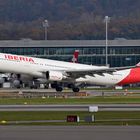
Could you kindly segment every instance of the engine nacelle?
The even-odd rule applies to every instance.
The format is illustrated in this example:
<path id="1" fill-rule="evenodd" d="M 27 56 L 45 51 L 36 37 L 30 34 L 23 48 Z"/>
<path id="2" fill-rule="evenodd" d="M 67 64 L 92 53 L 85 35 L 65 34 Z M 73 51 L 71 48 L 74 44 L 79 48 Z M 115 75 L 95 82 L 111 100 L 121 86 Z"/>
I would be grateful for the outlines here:
<path id="1" fill-rule="evenodd" d="M 63 81 L 61 80 L 65 78 L 65 76 L 63 74 L 63 73 L 56 71 L 48 71 L 47 70 L 46 75 L 47 80 L 52 81 Z"/>
<path id="2" fill-rule="evenodd" d="M 18 80 L 14 80 L 13 83 L 14 87 L 20 87 L 20 81 Z"/>

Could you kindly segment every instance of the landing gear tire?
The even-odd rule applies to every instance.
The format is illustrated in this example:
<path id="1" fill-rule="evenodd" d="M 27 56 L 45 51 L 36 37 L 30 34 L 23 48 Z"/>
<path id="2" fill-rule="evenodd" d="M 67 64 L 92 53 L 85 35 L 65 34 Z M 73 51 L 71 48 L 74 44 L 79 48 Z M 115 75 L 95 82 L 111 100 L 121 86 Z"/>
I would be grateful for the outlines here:
<path id="1" fill-rule="evenodd" d="M 77 87 L 76 87 L 72 89 L 74 93 L 75 92 L 79 92 L 81 90 Z"/>
<path id="2" fill-rule="evenodd" d="M 58 92 L 62 92 L 63 88 L 59 86 L 57 87 L 56 88 L 57 93 Z"/>

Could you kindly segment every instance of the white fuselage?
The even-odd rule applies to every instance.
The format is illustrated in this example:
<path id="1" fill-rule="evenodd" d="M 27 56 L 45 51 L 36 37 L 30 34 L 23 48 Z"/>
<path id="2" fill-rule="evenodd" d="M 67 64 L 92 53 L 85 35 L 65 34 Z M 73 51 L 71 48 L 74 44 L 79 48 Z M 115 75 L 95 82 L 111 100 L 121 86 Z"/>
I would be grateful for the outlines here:
<path id="1" fill-rule="evenodd" d="M 80 70 L 90 70 L 103 69 L 108 67 L 102 66 L 96 66 L 81 64 L 60 61 L 45 59 L 36 58 L 23 56 L 15 55 L 0 53 L 0 70 L 1 72 L 5 72 L 21 74 L 25 74 L 38 78 L 45 78 L 45 76 L 43 72 L 50 71 L 55 71 Z M 118 83 L 127 76 L 129 75 L 131 69 L 126 69 L 128 70 L 123 70 L 115 72 L 113 72 L 113 74 L 104 73 L 103 75 L 94 74 L 93 76 L 86 75 L 83 77 L 74 80 L 77 82 L 86 82 L 94 84 L 103 85 L 114 85 Z"/>

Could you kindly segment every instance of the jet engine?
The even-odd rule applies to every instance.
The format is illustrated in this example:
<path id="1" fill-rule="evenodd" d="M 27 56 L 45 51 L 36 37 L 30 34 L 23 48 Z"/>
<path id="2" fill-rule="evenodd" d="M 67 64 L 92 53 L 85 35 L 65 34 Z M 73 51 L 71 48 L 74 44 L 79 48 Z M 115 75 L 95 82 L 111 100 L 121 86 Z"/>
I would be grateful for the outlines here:
<path id="1" fill-rule="evenodd" d="M 52 81 L 63 81 L 61 80 L 66 78 L 65 74 L 64 76 L 62 72 L 54 71 L 48 71 L 47 70 L 46 75 L 47 80 Z"/>
<path id="2" fill-rule="evenodd" d="M 13 83 L 14 87 L 19 88 L 20 88 L 21 82 L 22 81 L 16 79 L 12 81 L 14 82 Z"/>

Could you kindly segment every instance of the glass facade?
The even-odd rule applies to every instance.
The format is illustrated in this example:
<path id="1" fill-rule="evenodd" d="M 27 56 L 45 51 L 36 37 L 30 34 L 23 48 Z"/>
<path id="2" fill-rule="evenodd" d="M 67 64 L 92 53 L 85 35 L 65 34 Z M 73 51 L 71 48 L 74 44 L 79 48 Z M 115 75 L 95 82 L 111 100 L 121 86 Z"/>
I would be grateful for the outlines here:
<path id="1" fill-rule="evenodd" d="M 67 61 L 71 61 L 72 57 L 73 54 L 75 50 L 79 50 L 79 57 L 78 59 L 79 63 L 89 64 L 94 65 L 105 65 L 105 47 L 103 46 L 97 46 L 99 47 L 91 46 L 81 46 L 76 47 L 72 46 L 66 47 L 43 47 L 37 46 L 39 47 L 0 47 L 0 52 L 5 53 L 9 53 L 21 55 L 35 56 L 36 57 L 46 58 L 58 60 Z M 140 47 L 138 46 L 109 46 L 108 49 L 108 62 L 111 67 L 127 66 L 134 65 L 140 61 Z"/>

